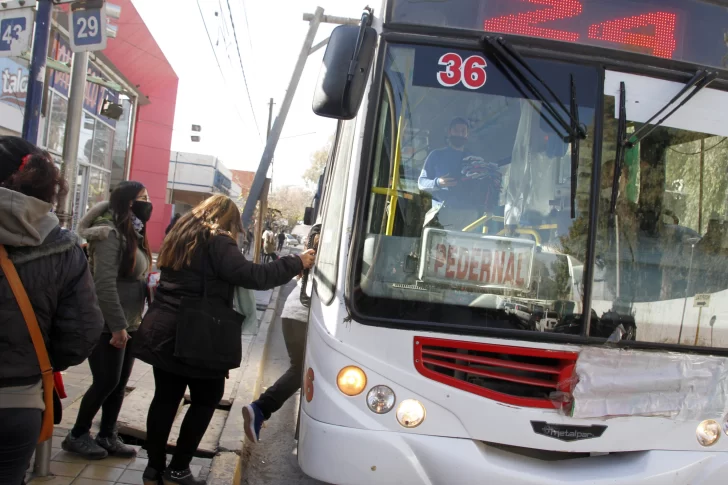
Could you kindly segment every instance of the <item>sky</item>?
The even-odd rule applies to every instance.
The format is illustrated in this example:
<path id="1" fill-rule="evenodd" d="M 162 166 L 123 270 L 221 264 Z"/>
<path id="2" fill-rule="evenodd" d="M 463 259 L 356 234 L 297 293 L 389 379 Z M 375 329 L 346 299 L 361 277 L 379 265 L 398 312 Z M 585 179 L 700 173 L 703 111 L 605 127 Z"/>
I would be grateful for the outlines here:
<path id="1" fill-rule="evenodd" d="M 263 151 L 267 124 L 269 99 L 274 98 L 274 118 L 280 107 L 308 29 L 308 23 L 302 20 L 303 13 L 313 13 L 317 5 L 323 7 L 327 15 L 359 18 L 367 0 L 131 0 L 179 77 L 179 86 L 172 145 L 171 149 L 219 156 L 227 168 L 256 171 Z M 312 96 L 325 48 L 309 56 L 274 157 L 273 186 L 303 185 L 302 174 L 310 164 L 310 154 L 325 145 L 335 128 L 336 121 L 318 117 L 311 110 Z M 321 24 L 313 45 L 327 37 L 335 25 Z M 191 124 L 202 125 L 202 142 L 190 142 Z M 248 98 L 238 56 L 238 45 L 250 94 Z M 235 24 L 236 45 L 231 20 Z"/>

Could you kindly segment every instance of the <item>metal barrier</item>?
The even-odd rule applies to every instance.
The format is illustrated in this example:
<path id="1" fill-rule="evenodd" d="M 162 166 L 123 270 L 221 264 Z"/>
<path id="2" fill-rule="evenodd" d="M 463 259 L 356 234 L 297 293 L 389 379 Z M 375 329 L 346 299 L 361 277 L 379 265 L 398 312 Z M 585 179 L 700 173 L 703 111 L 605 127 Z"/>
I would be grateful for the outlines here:
<path id="1" fill-rule="evenodd" d="M 39 477 L 46 477 L 50 475 L 50 467 L 52 448 L 52 439 L 38 444 L 36 448 L 33 472 L 34 476 Z"/>

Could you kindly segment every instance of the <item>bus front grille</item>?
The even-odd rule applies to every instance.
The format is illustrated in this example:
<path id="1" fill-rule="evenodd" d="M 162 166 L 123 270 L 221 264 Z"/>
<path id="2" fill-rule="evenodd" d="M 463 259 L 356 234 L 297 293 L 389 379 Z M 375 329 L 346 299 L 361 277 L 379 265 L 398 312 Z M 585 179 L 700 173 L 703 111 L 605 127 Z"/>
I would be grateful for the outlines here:
<path id="1" fill-rule="evenodd" d="M 554 409 L 570 402 L 569 396 L 574 385 L 574 371 L 578 354 L 574 352 L 553 351 L 541 349 L 422 337 L 414 337 L 414 354 L 415 366 L 420 374 L 438 382 L 499 402 L 522 407 Z"/>

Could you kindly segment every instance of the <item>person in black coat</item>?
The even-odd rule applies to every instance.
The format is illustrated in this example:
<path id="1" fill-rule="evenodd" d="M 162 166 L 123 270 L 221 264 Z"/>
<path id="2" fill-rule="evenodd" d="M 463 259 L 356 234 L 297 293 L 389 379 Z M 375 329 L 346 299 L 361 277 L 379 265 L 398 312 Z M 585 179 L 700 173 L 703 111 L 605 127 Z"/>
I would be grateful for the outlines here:
<path id="1" fill-rule="evenodd" d="M 315 251 L 308 251 L 296 256 L 288 256 L 266 265 L 253 264 L 244 257 L 236 243 L 237 234 L 242 230 L 239 210 L 231 199 L 222 195 L 215 195 L 203 202 L 179 220 L 165 240 L 158 259 L 161 277 L 154 299 L 138 331 L 135 354 L 140 359 L 152 365 L 155 379 L 155 394 L 147 416 L 147 447 L 149 462 L 144 474 L 145 483 L 158 483 L 162 477 L 165 483 L 190 485 L 204 484 L 190 473 L 189 464 L 204 434 L 224 391 L 226 372 L 194 366 L 175 357 L 175 340 L 181 299 L 185 297 L 195 298 L 201 295 L 204 276 L 207 299 L 210 304 L 231 308 L 233 291 L 236 286 L 258 290 L 267 290 L 287 283 L 304 269 L 312 267 Z M 191 404 L 183 422 L 175 453 L 167 468 L 166 463 L 166 444 L 180 403 L 189 385 Z"/>
<path id="2" fill-rule="evenodd" d="M 86 257 L 75 234 L 59 227 L 59 220 L 51 210 L 59 197 L 67 193 L 67 186 L 49 155 L 19 137 L 1 136 L 0 141 L 0 244 L 5 246 L 11 261 L 15 266 L 36 315 L 54 371 L 61 371 L 81 363 L 89 356 L 100 337 L 104 322 Z M 0 270 L 0 484 L 18 485 L 22 482 L 41 431 L 41 422 L 44 405 L 40 366 L 26 323 L 4 273 Z"/>

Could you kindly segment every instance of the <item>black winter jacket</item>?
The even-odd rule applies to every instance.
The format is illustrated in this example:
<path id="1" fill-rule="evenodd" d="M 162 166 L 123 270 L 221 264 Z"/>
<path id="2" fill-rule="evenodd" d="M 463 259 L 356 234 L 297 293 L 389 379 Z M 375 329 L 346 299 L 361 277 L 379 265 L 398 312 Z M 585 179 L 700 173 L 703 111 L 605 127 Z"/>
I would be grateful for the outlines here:
<path id="1" fill-rule="evenodd" d="M 28 295 L 41 328 L 54 371 L 61 371 L 84 362 L 99 340 L 103 325 L 103 318 L 97 302 L 95 289 L 86 258 L 74 234 L 56 226 L 38 246 L 6 247 Z M 24 319 L 4 274 L 0 270 L 0 388 L 30 385 L 40 381 L 40 370 L 38 360 Z"/>
<path id="2" fill-rule="evenodd" d="M 210 238 L 208 248 L 199 247 L 193 257 L 191 265 L 179 271 L 161 267 L 161 278 L 152 303 L 135 337 L 134 354 L 143 361 L 168 372 L 193 378 L 220 378 L 225 376 L 225 372 L 207 370 L 188 365 L 174 357 L 177 322 L 179 318 L 179 308 L 182 297 L 200 297 L 202 292 L 203 257 L 207 257 L 206 274 L 207 299 L 213 304 L 231 307 L 234 286 L 257 290 L 266 290 L 285 284 L 302 271 L 303 265 L 299 256 L 286 256 L 274 262 L 261 265 L 250 262 L 242 254 L 235 240 L 225 235 L 216 235 Z"/>

